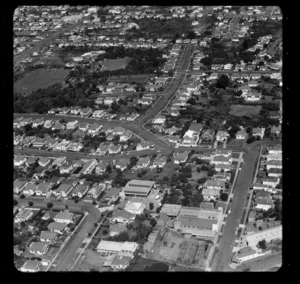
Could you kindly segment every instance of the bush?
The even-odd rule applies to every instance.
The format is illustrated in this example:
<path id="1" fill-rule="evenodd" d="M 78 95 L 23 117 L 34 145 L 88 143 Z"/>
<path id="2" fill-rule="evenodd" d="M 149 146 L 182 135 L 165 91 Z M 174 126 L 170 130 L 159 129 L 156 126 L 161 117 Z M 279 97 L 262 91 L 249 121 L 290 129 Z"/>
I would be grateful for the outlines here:
<path id="1" fill-rule="evenodd" d="M 228 199 L 228 194 L 227 193 L 223 193 L 220 195 L 220 199 L 223 201 L 227 201 Z"/>

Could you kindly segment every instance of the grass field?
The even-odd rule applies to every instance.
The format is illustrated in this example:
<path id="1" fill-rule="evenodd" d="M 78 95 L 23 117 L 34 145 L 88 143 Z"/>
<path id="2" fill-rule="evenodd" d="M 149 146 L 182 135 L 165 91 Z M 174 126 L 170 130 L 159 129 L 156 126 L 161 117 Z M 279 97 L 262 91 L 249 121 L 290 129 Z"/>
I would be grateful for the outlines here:
<path id="1" fill-rule="evenodd" d="M 263 106 L 259 106 L 241 105 L 232 105 L 229 114 L 236 116 L 253 116 L 258 115 L 262 107 Z"/>
<path id="2" fill-rule="evenodd" d="M 22 93 L 29 94 L 32 92 L 41 88 L 45 88 L 52 85 L 52 84 L 60 82 L 67 76 L 70 71 L 66 69 L 61 68 L 59 69 L 39 69 L 32 71 L 27 74 L 21 79 L 14 84 L 14 86 L 15 90 Z"/>
<path id="3" fill-rule="evenodd" d="M 103 65 L 103 69 L 101 70 L 105 71 L 107 70 L 112 71 L 121 69 L 125 69 L 127 65 L 131 59 L 132 58 L 126 57 L 123 58 L 113 59 L 106 60 Z"/>
<path id="4" fill-rule="evenodd" d="M 111 76 L 110 78 L 110 82 L 127 83 L 133 83 L 131 82 L 140 83 L 144 83 L 153 75 L 149 74 L 151 75 L 144 74 L 146 75 L 133 75 L 115 76 Z"/>

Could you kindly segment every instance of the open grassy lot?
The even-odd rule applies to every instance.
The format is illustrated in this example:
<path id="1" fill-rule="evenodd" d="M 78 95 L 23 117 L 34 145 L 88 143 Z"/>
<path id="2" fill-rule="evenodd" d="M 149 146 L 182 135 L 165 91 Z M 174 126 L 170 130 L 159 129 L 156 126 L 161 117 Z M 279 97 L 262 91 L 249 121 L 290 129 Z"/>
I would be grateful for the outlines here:
<path id="1" fill-rule="evenodd" d="M 22 93 L 29 94 L 32 92 L 41 88 L 45 88 L 54 84 L 60 82 L 67 76 L 70 71 L 66 69 L 61 68 L 57 69 L 45 69 L 41 69 L 33 70 L 27 74 L 21 79 L 14 84 L 15 91 Z"/>
<path id="2" fill-rule="evenodd" d="M 230 109 L 230 113 L 229 114 L 236 116 L 254 116 L 258 115 L 262 107 L 263 106 L 259 106 L 241 105 L 232 105 Z"/>
<path id="3" fill-rule="evenodd" d="M 151 75 L 143 74 L 145 75 L 131 75 L 125 76 L 127 75 L 119 76 L 111 76 L 110 78 L 110 82 L 127 83 L 134 83 L 132 82 L 139 83 L 144 83 L 153 75 L 149 74 Z"/>
<path id="4" fill-rule="evenodd" d="M 126 57 L 123 58 L 113 59 L 106 60 L 104 63 L 103 68 L 102 70 L 105 71 L 107 70 L 112 71 L 121 69 L 125 69 L 127 65 L 131 59 L 132 58 Z"/>

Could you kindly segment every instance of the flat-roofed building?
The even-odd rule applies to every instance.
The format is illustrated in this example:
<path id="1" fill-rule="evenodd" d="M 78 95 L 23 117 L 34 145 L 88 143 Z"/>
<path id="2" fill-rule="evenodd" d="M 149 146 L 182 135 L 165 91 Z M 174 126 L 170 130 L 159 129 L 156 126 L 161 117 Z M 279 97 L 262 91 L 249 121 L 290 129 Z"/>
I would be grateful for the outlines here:
<path id="1" fill-rule="evenodd" d="M 169 216 L 178 216 L 179 213 L 182 207 L 181 205 L 171 204 L 164 204 L 161 209 L 160 212 L 160 214 L 165 214 Z"/>
<path id="2" fill-rule="evenodd" d="M 97 247 L 97 251 L 100 253 L 108 255 L 112 254 L 116 254 L 120 255 L 133 257 L 133 255 L 139 246 L 137 243 L 133 242 L 117 242 L 101 240 Z"/>
<path id="3" fill-rule="evenodd" d="M 152 188 L 155 187 L 155 181 L 136 180 L 130 180 L 123 189 L 125 196 L 130 196 L 147 197 L 149 194 Z"/>
<path id="4" fill-rule="evenodd" d="M 243 238 L 244 244 L 253 248 L 253 249 L 257 249 L 257 245 L 259 241 L 265 240 L 267 243 L 273 240 L 277 239 L 281 240 L 282 238 L 282 225 L 278 225 L 280 226 L 277 226 L 260 231 L 253 233 L 251 233 L 242 237 Z"/>

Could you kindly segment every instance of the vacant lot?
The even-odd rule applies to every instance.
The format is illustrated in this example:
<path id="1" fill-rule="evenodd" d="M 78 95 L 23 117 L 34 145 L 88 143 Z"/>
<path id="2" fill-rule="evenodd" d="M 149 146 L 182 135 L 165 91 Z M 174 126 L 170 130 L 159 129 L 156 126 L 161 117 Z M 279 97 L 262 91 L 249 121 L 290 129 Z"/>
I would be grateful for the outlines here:
<path id="1" fill-rule="evenodd" d="M 253 116 L 258 115 L 262 107 L 263 106 L 259 106 L 241 105 L 232 105 L 230 110 L 230 114 L 236 116 Z"/>
<path id="2" fill-rule="evenodd" d="M 56 69 L 45 69 L 41 68 L 43 69 L 38 69 L 30 72 L 27 74 L 21 79 L 14 84 L 14 87 L 16 91 L 23 93 L 28 94 L 41 88 L 42 89 L 52 85 L 55 83 L 61 82 L 68 74 L 70 71 L 62 68 Z"/>
<path id="3" fill-rule="evenodd" d="M 104 71 L 109 70 L 107 71 L 112 71 L 121 69 L 125 69 L 127 65 L 131 59 L 132 58 L 126 57 L 123 58 L 113 59 L 106 60 L 103 65 L 103 69 L 102 70 Z"/>
<path id="4" fill-rule="evenodd" d="M 144 74 L 146 75 L 131 75 L 125 76 L 127 75 L 121 76 L 114 76 L 110 77 L 110 82 L 127 83 L 134 83 L 132 82 L 139 83 L 144 83 L 153 75 L 149 74 L 151 75 Z"/>

